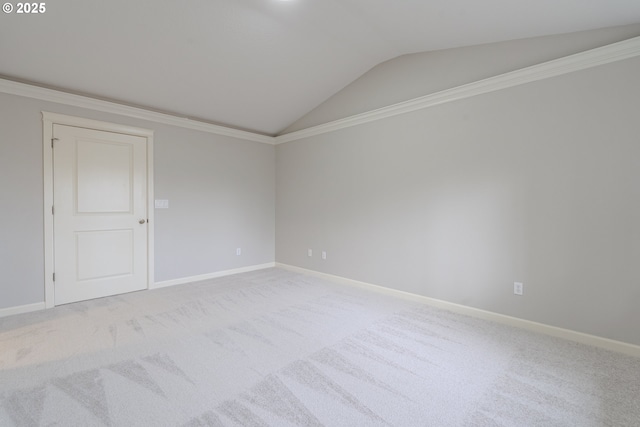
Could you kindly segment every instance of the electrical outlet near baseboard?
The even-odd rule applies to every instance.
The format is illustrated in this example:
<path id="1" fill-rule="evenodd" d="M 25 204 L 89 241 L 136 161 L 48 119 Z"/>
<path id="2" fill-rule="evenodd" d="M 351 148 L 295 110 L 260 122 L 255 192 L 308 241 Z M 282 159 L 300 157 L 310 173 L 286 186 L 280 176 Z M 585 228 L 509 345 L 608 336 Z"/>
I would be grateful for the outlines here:
<path id="1" fill-rule="evenodd" d="M 326 251 L 322 251 L 321 256 L 322 259 L 325 260 L 327 259 L 327 253 Z"/>
<path id="2" fill-rule="evenodd" d="M 242 250 L 241 248 L 237 248 L 236 251 L 236 255 L 239 256 L 242 254 Z"/>
<path id="3" fill-rule="evenodd" d="M 312 249 L 308 249 L 308 257 L 312 257 Z"/>
<path id="4" fill-rule="evenodd" d="M 514 294 L 517 295 L 523 295 L 523 290 L 524 286 L 522 282 L 514 282 Z"/>

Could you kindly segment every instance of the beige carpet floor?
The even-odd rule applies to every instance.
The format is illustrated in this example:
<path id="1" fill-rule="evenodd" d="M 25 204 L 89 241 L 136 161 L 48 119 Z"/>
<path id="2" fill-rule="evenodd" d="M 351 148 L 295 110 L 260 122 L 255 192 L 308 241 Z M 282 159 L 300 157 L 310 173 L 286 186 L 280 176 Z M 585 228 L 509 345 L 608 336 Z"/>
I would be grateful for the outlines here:
<path id="1" fill-rule="evenodd" d="M 269 269 L 190 284 L 76 303 L 45 311 L 0 319 L 0 426 L 640 426 L 640 359 L 448 312 L 415 302 L 277 269 Z"/>

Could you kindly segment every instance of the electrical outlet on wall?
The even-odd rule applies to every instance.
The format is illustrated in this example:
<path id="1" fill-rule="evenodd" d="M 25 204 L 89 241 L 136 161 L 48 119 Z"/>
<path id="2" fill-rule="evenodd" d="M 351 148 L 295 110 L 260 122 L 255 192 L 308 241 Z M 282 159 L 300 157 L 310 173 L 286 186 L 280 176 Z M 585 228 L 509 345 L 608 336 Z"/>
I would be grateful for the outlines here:
<path id="1" fill-rule="evenodd" d="M 312 257 L 312 249 L 308 249 L 308 257 Z"/>
<path id="2" fill-rule="evenodd" d="M 523 288 L 524 286 L 522 282 L 514 282 L 514 294 L 517 295 L 523 295 Z"/>
<path id="3" fill-rule="evenodd" d="M 322 251 L 321 256 L 322 259 L 325 260 L 327 259 L 327 253 L 326 251 Z"/>
<path id="4" fill-rule="evenodd" d="M 236 255 L 239 256 L 241 255 L 242 251 L 242 249 L 241 248 L 237 248 L 236 251 Z"/>

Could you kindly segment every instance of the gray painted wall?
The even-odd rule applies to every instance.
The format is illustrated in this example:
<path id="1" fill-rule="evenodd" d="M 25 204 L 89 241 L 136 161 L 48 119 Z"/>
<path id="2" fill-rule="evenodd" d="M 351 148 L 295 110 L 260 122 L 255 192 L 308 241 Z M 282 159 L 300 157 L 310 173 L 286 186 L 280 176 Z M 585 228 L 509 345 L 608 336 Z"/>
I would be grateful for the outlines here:
<path id="1" fill-rule="evenodd" d="M 277 146 L 276 261 L 284 263 L 634 344 L 640 344 L 640 266 L 640 116 L 640 58 L 620 62 L 454 102 Z M 525 282 L 524 296 L 513 295 L 513 281 Z M 322 249 L 329 253 L 326 261 L 319 259 Z M 307 257 L 307 248 L 314 249 L 314 257 Z"/>
<path id="2" fill-rule="evenodd" d="M 640 155 L 639 133 L 640 59 L 633 59 L 427 109 L 274 147 L 251 142 L 0 93 L 0 309 L 43 301 L 42 110 L 155 129 L 155 197 L 170 200 L 170 210 L 156 210 L 156 281 L 169 280 L 273 261 L 276 239 L 277 261 L 640 345 L 639 279 Z M 379 95 L 373 82 L 398 82 L 394 63 L 382 64 L 380 79 L 366 75 L 354 83 L 355 93 L 342 93 L 334 99 L 337 114 L 349 115 L 356 104 L 382 106 L 395 91 L 383 85 Z M 422 96 L 423 84 L 408 81 L 401 97 Z M 422 58 L 400 57 L 398 73 Z M 512 295 L 513 281 L 525 282 L 525 296 Z M 484 46 L 467 52 L 469 59 L 491 47 Z M 434 79 L 430 85 L 449 85 L 453 82 Z M 612 31 L 617 37 L 638 27 Z M 235 257 L 235 247 L 243 247 L 243 256 Z M 316 250 L 312 259 L 306 256 L 307 247 Z M 325 262 L 318 255 L 321 250 L 329 251 Z"/>
<path id="3" fill-rule="evenodd" d="M 2 203 L 0 230 L 0 309 L 44 301 L 43 240 L 43 193 L 42 110 L 146 128 L 155 130 L 155 199 L 169 199 L 170 209 L 155 211 L 155 281 L 163 281 L 265 263 L 274 261 L 275 150 L 273 146 L 216 135 L 10 95 L 0 94 L 0 199 Z M 241 257 L 234 254 L 237 247 L 244 249 Z"/>
<path id="4" fill-rule="evenodd" d="M 288 133 L 390 105 L 501 74 L 631 38 L 640 35 L 640 23 L 632 25 L 558 35 L 533 38 L 406 55 L 381 63 L 294 123 L 281 133 Z"/>

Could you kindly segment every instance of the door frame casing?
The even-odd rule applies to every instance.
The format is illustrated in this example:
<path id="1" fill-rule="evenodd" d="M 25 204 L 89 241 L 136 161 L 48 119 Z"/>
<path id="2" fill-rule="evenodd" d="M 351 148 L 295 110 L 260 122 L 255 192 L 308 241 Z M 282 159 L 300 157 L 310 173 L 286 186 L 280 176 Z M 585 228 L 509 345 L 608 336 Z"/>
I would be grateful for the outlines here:
<path id="1" fill-rule="evenodd" d="M 53 278 L 55 262 L 54 239 L 54 224 L 52 208 L 54 201 L 53 156 L 52 141 L 54 124 L 139 136 L 146 138 L 147 192 L 147 217 L 149 222 L 147 236 L 147 278 L 146 289 L 152 288 L 154 283 L 154 234 L 155 222 L 154 217 L 153 160 L 153 145 L 154 131 L 152 130 L 72 116 L 42 111 L 43 127 L 43 153 L 44 201 L 43 207 L 44 217 L 44 292 L 45 308 L 53 308 L 55 304 L 54 294 L 55 290 Z"/>

